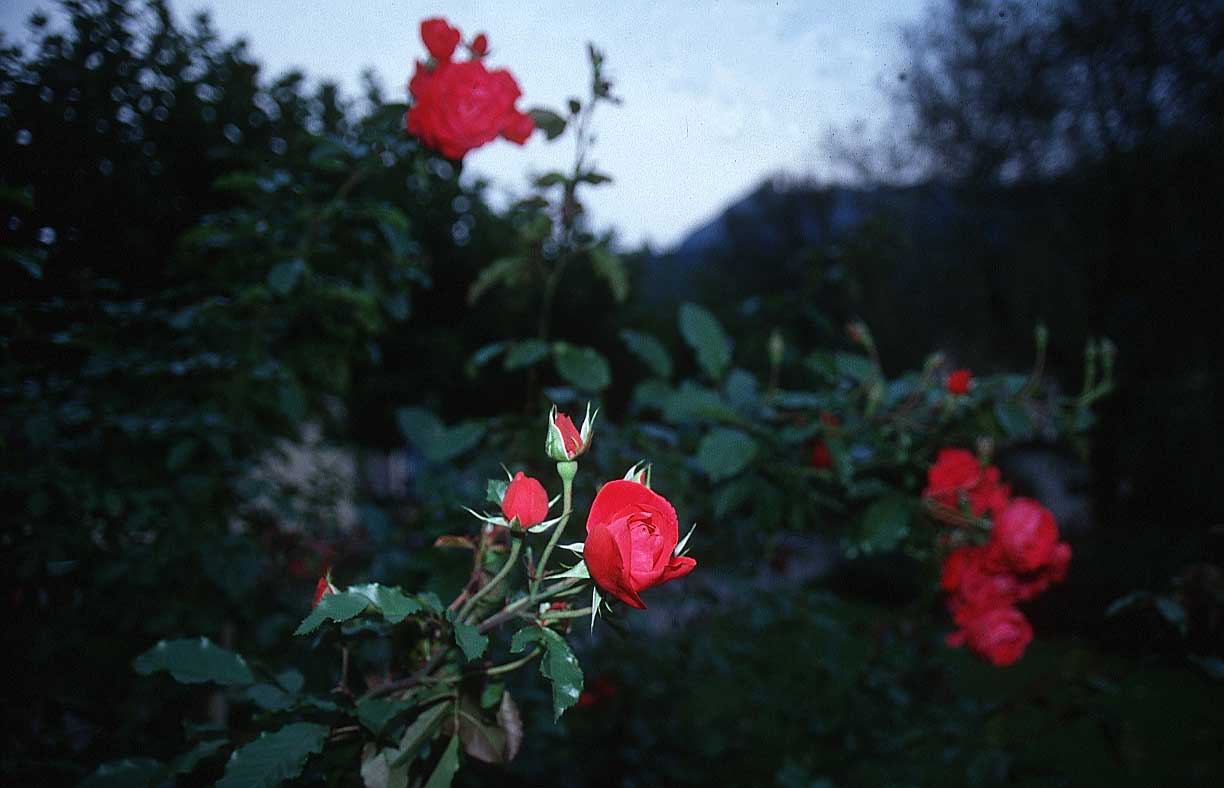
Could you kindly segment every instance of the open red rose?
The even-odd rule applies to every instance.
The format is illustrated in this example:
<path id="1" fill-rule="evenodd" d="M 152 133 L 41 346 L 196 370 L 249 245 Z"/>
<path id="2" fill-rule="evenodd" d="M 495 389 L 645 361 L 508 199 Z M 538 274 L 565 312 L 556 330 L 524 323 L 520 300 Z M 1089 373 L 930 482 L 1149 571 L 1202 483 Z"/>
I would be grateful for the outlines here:
<path id="1" fill-rule="evenodd" d="M 546 519 L 549 507 L 548 495 L 543 486 L 537 479 L 526 476 L 520 471 L 515 476 L 508 486 L 501 502 L 502 513 L 509 522 L 517 517 L 519 525 L 524 528 L 529 528 L 542 522 Z"/>
<path id="2" fill-rule="evenodd" d="M 964 395 L 968 393 L 971 387 L 973 380 L 973 376 L 970 370 L 966 369 L 959 369 L 950 373 L 946 382 L 947 391 L 954 395 Z"/>
<path id="3" fill-rule="evenodd" d="M 1058 529 L 1052 513 L 1038 502 L 1027 498 L 1016 498 L 996 516 L 991 535 L 992 542 L 997 545 L 1002 557 L 1012 569 L 1019 573 L 1033 572 L 1050 562 L 1058 541 Z"/>
<path id="4" fill-rule="evenodd" d="M 966 624 L 964 630 L 948 637 L 949 645 L 958 646 L 964 643 L 973 651 L 997 667 L 1005 667 L 1018 661 L 1033 638 L 1032 627 L 1024 615 L 1013 607 L 1001 607 L 986 612 Z"/>
<path id="5" fill-rule="evenodd" d="M 966 498 L 972 513 L 977 517 L 989 512 L 997 512 L 1007 505 L 1010 495 L 1010 486 L 1001 483 L 998 469 L 993 466 L 983 468 L 977 457 L 967 449 L 945 448 L 939 451 L 934 464 L 928 471 L 928 483 L 923 492 L 924 497 L 953 509 L 959 508 L 959 500 L 962 495 Z"/>
<path id="6" fill-rule="evenodd" d="M 443 20 L 433 19 L 422 23 L 422 37 L 436 62 L 431 66 L 419 62 L 408 86 L 414 102 L 406 116 L 406 129 L 425 144 L 450 159 L 461 159 L 468 152 L 501 136 L 521 146 L 535 129 L 530 116 L 517 110 L 514 105 L 522 93 L 511 73 L 502 69 L 488 71 L 479 57 L 465 62 L 454 62 L 450 59 L 460 39 L 459 31 L 451 27 Z"/>
<path id="7" fill-rule="evenodd" d="M 1055 583 L 1062 582 L 1065 578 L 1068 572 L 1072 554 L 1070 546 L 1064 542 L 1058 542 L 1052 551 L 1049 562 L 1034 572 L 1023 575 L 1019 578 L 1020 586 L 1020 599 L 1025 600 L 1033 598 L 1043 592 Z"/>
<path id="8" fill-rule="evenodd" d="M 588 519 L 584 555 L 591 577 L 603 591 L 638 609 L 646 609 L 638 594 L 649 588 L 690 573 L 697 564 L 691 557 L 673 555 L 679 539 L 677 516 L 674 509 L 666 499 L 639 483 L 624 480 L 610 482 L 601 488 L 592 504 Z"/>
<path id="9" fill-rule="evenodd" d="M 995 549 L 989 546 L 959 548 L 947 557 L 940 583 L 949 594 L 947 604 L 955 622 L 962 626 L 990 610 L 1011 605 L 1021 598 L 1021 583 L 1015 575 L 1002 565 Z"/>

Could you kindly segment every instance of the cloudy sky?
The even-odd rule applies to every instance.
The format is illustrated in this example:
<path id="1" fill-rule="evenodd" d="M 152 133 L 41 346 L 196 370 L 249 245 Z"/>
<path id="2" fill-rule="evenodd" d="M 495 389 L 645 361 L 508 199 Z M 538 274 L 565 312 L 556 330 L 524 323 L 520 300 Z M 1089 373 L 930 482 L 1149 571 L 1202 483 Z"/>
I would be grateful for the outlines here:
<path id="1" fill-rule="evenodd" d="M 362 69 L 372 66 L 389 93 L 403 90 L 415 58 L 424 54 L 416 26 L 420 19 L 443 14 L 468 37 L 484 30 L 491 40 L 490 65 L 509 67 L 525 93 L 520 106 L 561 106 L 569 95 L 582 95 L 587 80 L 585 45 L 589 39 L 606 51 L 608 69 L 625 104 L 597 113 L 595 161 L 616 183 L 590 191 L 589 206 L 597 227 L 615 227 L 625 243 L 669 247 L 770 174 L 783 173 L 828 178 L 830 166 L 822 141 L 828 129 L 863 119 L 878 125 L 889 113 L 881 86 L 901 71 L 900 26 L 920 19 L 926 0 L 780 0 L 773 2 L 714 0 L 692 3 L 627 0 L 609 4 L 563 0 L 531 2 L 372 0 L 346 3 L 290 0 L 170 0 L 182 17 L 207 9 L 224 35 L 247 37 L 252 51 L 273 73 L 299 66 L 311 76 L 337 79 L 355 94 Z M 489 176 L 503 198 L 525 190 L 528 174 L 564 166 L 573 157 L 571 144 L 548 143 L 538 134 L 523 150 L 501 140 L 469 156 L 464 170 Z M 0 25 L 9 39 L 24 39 L 24 20 L 34 9 L 54 7 L 46 0 L 0 0 Z"/>

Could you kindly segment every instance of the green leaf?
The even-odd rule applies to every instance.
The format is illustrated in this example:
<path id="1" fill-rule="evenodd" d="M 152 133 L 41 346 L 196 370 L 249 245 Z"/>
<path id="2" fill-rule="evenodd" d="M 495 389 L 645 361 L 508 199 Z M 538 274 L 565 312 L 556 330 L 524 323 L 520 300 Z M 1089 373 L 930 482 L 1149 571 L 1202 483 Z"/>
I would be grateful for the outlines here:
<path id="1" fill-rule="evenodd" d="M 909 502 L 905 497 L 898 495 L 889 495 L 872 503 L 864 512 L 860 537 L 859 548 L 866 553 L 883 552 L 896 548 L 909 532 L 911 513 Z"/>
<path id="2" fill-rule="evenodd" d="M 734 476 L 744 470 L 756 456 L 758 445 L 750 436 L 740 430 L 727 428 L 717 428 L 708 433 L 700 442 L 697 452 L 697 463 L 713 482 Z"/>
<path id="3" fill-rule="evenodd" d="M 397 716 L 411 708 L 411 704 L 397 699 L 382 698 L 360 699 L 356 706 L 357 718 L 375 737 L 381 736 L 390 722 Z"/>
<path id="4" fill-rule="evenodd" d="M 371 604 L 369 599 L 365 595 L 354 593 L 342 592 L 323 596 L 319 603 L 301 623 L 295 631 L 294 635 L 303 635 L 312 633 L 326 621 L 340 623 L 351 619 L 363 613 Z"/>
<path id="5" fill-rule="evenodd" d="M 460 647 L 469 662 L 482 656 L 488 645 L 489 639 L 486 635 L 481 634 L 476 626 L 456 621 L 454 625 L 454 634 L 456 642 Z"/>
<path id="6" fill-rule="evenodd" d="M 559 720 L 564 711 L 576 703 L 583 688 L 583 675 L 579 663 L 563 637 L 551 629 L 539 627 L 527 627 L 516 632 L 512 639 L 510 650 L 514 653 L 522 652 L 530 643 L 537 643 L 543 646 L 545 651 L 540 663 L 540 673 L 552 681 L 553 691 L 554 721 Z"/>
<path id="7" fill-rule="evenodd" d="M 538 187 L 545 188 L 566 183 L 567 177 L 561 173 L 556 171 L 552 171 L 543 174 L 535 178 L 534 185 Z"/>
<path id="8" fill-rule="evenodd" d="M 190 750 L 176 758 L 171 765 L 171 771 L 176 774 L 183 775 L 191 773 L 197 765 L 225 747 L 229 743 L 224 739 L 215 739 L 201 742 L 197 744 Z"/>
<path id="9" fill-rule="evenodd" d="M 554 347 L 554 362 L 558 372 L 568 383 L 586 391 L 597 392 L 607 388 L 611 381 L 611 372 L 607 361 L 601 354 L 591 348 L 574 346 L 564 342 L 557 342 Z"/>
<path id="10" fill-rule="evenodd" d="M 160 782 L 165 775 L 165 766 L 157 760 L 145 758 L 125 759 L 102 764 L 89 776 L 79 784 L 77 788 L 147 788 Z"/>
<path id="11" fill-rule="evenodd" d="M 834 364 L 837 372 L 859 383 L 863 383 L 875 377 L 876 372 L 874 364 L 870 358 L 857 354 L 839 352 L 834 357 Z"/>
<path id="12" fill-rule="evenodd" d="M 994 414 L 1004 435 L 1009 439 L 1013 440 L 1025 438 L 1031 434 L 1033 427 L 1029 414 L 1019 402 L 1000 400 L 995 402 L 993 409 Z"/>
<path id="13" fill-rule="evenodd" d="M 263 710 L 272 711 L 280 711 L 291 707 L 295 701 L 294 696 L 274 684 L 266 683 L 260 683 L 248 688 L 246 695 Z"/>
<path id="14" fill-rule="evenodd" d="M 500 507 L 510 482 L 506 479 L 488 479 L 486 487 L 486 500 Z"/>
<path id="15" fill-rule="evenodd" d="M 168 453 L 166 463 L 166 467 L 168 471 L 175 472 L 185 467 L 190 460 L 196 449 L 198 444 L 195 440 L 189 438 L 175 444 Z"/>
<path id="16" fill-rule="evenodd" d="M 632 330 L 623 330 L 620 335 L 629 350 L 647 365 L 656 376 L 666 379 L 671 377 L 673 369 L 672 359 L 663 344 L 652 335 Z"/>
<path id="17" fill-rule="evenodd" d="M 664 417 L 671 422 L 679 422 L 696 419 L 736 418 L 737 414 L 724 402 L 717 391 L 697 385 L 691 381 L 684 380 L 669 399 L 664 408 Z"/>
<path id="18" fill-rule="evenodd" d="M 755 376 L 743 369 L 732 369 L 728 375 L 723 387 L 727 399 L 733 407 L 747 412 L 752 410 L 757 405 L 759 384 Z"/>
<path id="19" fill-rule="evenodd" d="M 583 182 L 593 185 L 600 185 L 612 182 L 612 177 L 606 174 L 593 171 L 587 171 L 580 174 L 577 180 Z"/>
<path id="20" fill-rule="evenodd" d="M 216 783 L 216 788 L 271 788 L 300 775 L 309 756 L 322 752 L 330 726 L 311 723 L 293 723 L 272 733 L 264 732 L 256 739 L 233 753 L 227 765 L 224 777 Z"/>
<path id="21" fill-rule="evenodd" d="M 157 671 L 168 671 L 176 681 L 183 683 L 198 683 L 211 682 L 226 686 L 241 686 L 253 684 L 255 679 L 245 660 L 241 656 L 217 646 L 206 638 L 161 641 L 135 659 L 133 665 L 138 674 L 147 675 Z"/>
<path id="22" fill-rule="evenodd" d="M 468 290 L 467 299 L 469 306 L 473 305 L 490 289 L 499 284 L 508 284 L 522 278 L 529 270 L 527 259 L 515 257 L 498 258 L 487 267 L 481 270 Z"/>
<path id="23" fill-rule="evenodd" d="M 420 601 L 407 595 L 398 588 L 371 583 L 361 585 L 351 586 L 346 589 L 347 593 L 360 595 L 366 598 L 383 616 L 390 624 L 398 624 L 406 618 L 424 609 Z"/>
<path id="24" fill-rule="evenodd" d="M 506 355 L 504 362 L 504 367 L 507 371 L 511 371 L 532 365 L 548 356 L 550 349 L 549 342 L 537 339 L 529 339 L 514 344 Z"/>
<path id="25" fill-rule="evenodd" d="M 679 326 L 681 334 L 685 341 L 696 352 L 699 365 L 711 379 L 719 380 L 730 363 L 732 346 L 731 341 L 716 318 L 704 307 L 691 303 L 682 303 L 679 309 Z"/>
<path id="26" fill-rule="evenodd" d="M 380 750 L 372 743 L 368 743 L 363 747 L 360 772 L 364 788 L 408 788 L 408 765 L 396 767 L 390 766 L 400 753 L 398 749 L 388 748 Z"/>
<path id="27" fill-rule="evenodd" d="M 506 350 L 508 343 L 504 342 L 495 342 L 482 347 L 472 354 L 468 361 L 468 367 L 472 370 L 471 374 L 475 374 L 475 371 L 486 364 Z"/>
<path id="28" fill-rule="evenodd" d="M 404 408 L 397 411 L 397 418 L 402 434 L 432 462 L 439 463 L 446 462 L 474 448 L 484 436 L 485 426 L 479 422 L 469 421 L 448 428 L 435 416 L 427 410 L 420 408 Z"/>
<path id="29" fill-rule="evenodd" d="M 1168 623 L 1176 628 L 1184 638 L 1188 633 L 1188 622 L 1187 613 L 1181 602 L 1171 596 L 1162 596 L 1155 597 L 1155 605 L 1158 612 Z"/>
<path id="30" fill-rule="evenodd" d="M 538 107 L 527 110 L 537 128 L 541 129 L 545 134 L 548 140 L 553 140 L 565 132 L 566 120 L 557 113 L 547 109 Z"/>
<path id="31" fill-rule="evenodd" d="M 606 282 L 616 303 L 623 303 L 629 295 L 629 282 L 628 273 L 620 257 L 601 246 L 596 246 L 589 251 L 593 272 Z"/>
<path id="32" fill-rule="evenodd" d="M 417 753 L 422 745 L 433 736 L 438 726 L 453 708 L 452 703 L 440 703 L 426 709 L 409 725 L 401 739 L 399 747 L 400 753 L 391 763 L 392 767 L 400 766 L 410 761 Z"/>
<path id="33" fill-rule="evenodd" d="M 306 270 L 306 263 L 301 258 L 283 262 L 272 267 L 267 276 L 267 283 L 270 289 L 281 296 L 290 292 L 295 286 L 300 278 Z"/>
<path id="34" fill-rule="evenodd" d="M 457 735 L 452 737 L 441 758 L 425 784 L 424 788 L 449 788 L 459 767 L 459 759 L 458 755 L 459 741 Z"/>

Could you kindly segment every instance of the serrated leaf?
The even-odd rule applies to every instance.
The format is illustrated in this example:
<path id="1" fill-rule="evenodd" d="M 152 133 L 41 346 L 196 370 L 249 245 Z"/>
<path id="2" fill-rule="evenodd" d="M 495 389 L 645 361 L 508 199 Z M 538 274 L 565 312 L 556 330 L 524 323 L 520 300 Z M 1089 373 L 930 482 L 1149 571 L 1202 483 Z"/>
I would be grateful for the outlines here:
<path id="1" fill-rule="evenodd" d="M 622 259 L 617 255 L 601 246 L 596 246 L 589 251 L 593 272 L 605 281 L 616 303 L 623 303 L 629 295 L 629 278 Z"/>
<path id="2" fill-rule="evenodd" d="M 423 610 L 423 605 L 418 600 L 407 595 L 398 588 L 374 583 L 359 585 L 347 587 L 346 592 L 363 596 L 378 610 L 389 623 L 398 624 L 407 617 Z"/>
<path id="3" fill-rule="evenodd" d="M 371 604 L 368 598 L 360 594 L 342 592 L 323 596 L 319 603 L 295 630 L 294 635 L 303 635 L 312 633 L 327 621 L 339 623 L 349 620 L 363 613 Z"/>
<path id="4" fill-rule="evenodd" d="M 271 733 L 265 732 L 256 739 L 233 753 L 227 765 L 224 777 L 216 783 L 216 788 L 271 788 L 300 775 L 309 757 L 321 752 L 329 732 L 329 726 L 312 723 L 293 723 Z"/>
<path id="5" fill-rule="evenodd" d="M 545 650 L 540 662 L 540 673 L 552 681 L 553 691 L 554 721 L 559 720 L 564 711 L 576 703 L 583 688 L 583 674 L 577 659 L 563 637 L 551 629 L 539 627 L 527 627 L 516 632 L 511 641 L 511 653 L 521 653 L 530 643 L 539 643 Z"/>
<path id="6" fill-rule="evenodd" d="M 741 430 L 726 428 L 715 428 L 701 440 L 697 450 L 697 463 L 711 480 L 716 482 L 734 476 L 747 468 L 757 453 L 757 442 Z"/>
<path id="7" fill-rule="evenodd" d="M 267 283 L 270 289 L 281 296 L 288 293 L 294 288 L 306 269 L 306 264 L 301 258 L 283 262 L 272 267 L 267 276 Z"/>
<path id="8" fill-rule="evenodd" d="M 611 382 L 611 370 L 605 358 L 592 348 L 575 346 L 559 341 L 554 347 L 554 362 L 558 372 L 567 382 L 580 389 L 593 392 L 603 391 Z"/>
<path id="9" fill-rule="evenodd" d="M 163 640 L 136 658 L 133 663 L 134 668 L 140 675 L 148 675 L 157 671 L 168 671 L 176 681 L 183 683 L 200 683 L 211 682 L 226 686 L 241 686 L 254 684 L 254 677 L 245 660 L 239 655 L 217 646 L 206 638 L 167 641 Z"/>
<path id="10" fill-rule="evenodd" d="M 719 322 L 708 310 L 699 305 L 691 303 L 682 303 L 679 309 L 679 324 L 680 332 L 686 343 L 696 352 L 698 362 L 704 372 L 712 379 L 720 380 L 731 360 L 732 343 Z"/>
<path id="11" fill-rule="evenodd" d="M 490 639 L 485 635 L 481 634 L 476 626 L 460 622 L 456 622 L 453 627 L 455 639 L 468 661 L 472 661 L 482 656 Z"/>
<path id="12" fill-rule="evenodd" d="M 537 339 L 530 339 L 515 343 L 506 355 L 504 362 L 504 367 L 508 372 L 532 365 L 547 357 L 551 348 L 548 342 Z"/>
<path id="13" fill-rule="evenodd" d="M 490 289 L 499 284 L 509 284 L 523 277 L 528 271 L 527 261 L 522 258 L 514 257 L 498 258 L 487 267 L 481 270 L 467 292 L 467 302 L 469 306 L 475 305 L 478 300 Z"/>
<path id="14" fill-rule="evenodd" d="M 381 698 L 361 699 L 357 704 L 356 709 L 358 721 L 377 737 L 381 736 L 390 722 L 397 716 L 411 708 L 411 704 L 397 699 Z"/>
<path id="15" fill-rule="evenodd" d="M 157 760 L 145 758 L 125 759 L 102 764 L 79 784 L 77 788 L 147 788 L 160 782 L 165 773 L 165 766 Z"/>
<path id="16" fill-rule="evenodd" d="M 670 378 L 673 370 L 673 364 L 670 355 L 661 342 L 652 335 L 627 329 L 622 331 L 620 335 L 630 351 L 646 364 L 655 375 L 665 379 Z"/>
<path id="17" fill-rule="evenodd" d="M 543 108 L 537 107 L 529 110 L 527 114 L 531 116 L 535 126 L 544 132 L 548 140 L 553 140 L 565 132 L 566 120 L 556 112 Z"/>

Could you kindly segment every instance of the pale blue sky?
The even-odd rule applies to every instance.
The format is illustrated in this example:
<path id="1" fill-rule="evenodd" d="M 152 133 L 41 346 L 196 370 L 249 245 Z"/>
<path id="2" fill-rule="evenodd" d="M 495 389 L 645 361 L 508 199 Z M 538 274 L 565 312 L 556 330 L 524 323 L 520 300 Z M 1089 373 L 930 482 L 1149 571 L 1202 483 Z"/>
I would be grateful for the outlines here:
<path id="1" fill-rule="evenodd" d="M 511 68 L 525 94 L 520 106 L 561 106 L 568 95 L 581 95 L 587 81 L 585 43 L 591 39 L 606 51 L 608 68 L 625 103 L 597 114 L 595 161 L 616 183 L 589 191 L 591 216 L 599 228 L 616 227 L 624 242 L 669 246 L 769 175 L 779 173 L 828 178 L 830 161 L 821 144 L 827 130 L 864 118 L 873 127 L 885 122 L 889 109 L 880 85 L 901 70 L 899 28 L 920 18 L 926 0 L 780 0 L 776 2 L 716 0 L 694 3 L 625 0 L 615 3 L 565 1 L 531 2 L 363 0 L 346 3 L 294 0 L 170 0 L 181 16 L 209 8 L 217 27 L 228 36 L 246 36 L 253 54 L 273 73 L 298 66 L 313 77 L 334 77 L 356 93 L 361 69 L 373 66 L 389 93 L 403 91 L 415 58 L 423 55 L 416 24 L 423 18 L 443 14 L 468 37 L 484 30 L 491 41 L 490 65 Z M 501 197 L 525 191 L 528 174 L 562 166 L 572 157 L 572 146 L 546 142 L 537 134 L 523 150 L 501 140 L 469 155 L 465 170 L 489 176 Z M 36 8 L 54 7 L 45 0 L 0 0 L 0 25 L 10 37 L 24 38 L 24 19 Z"/>

